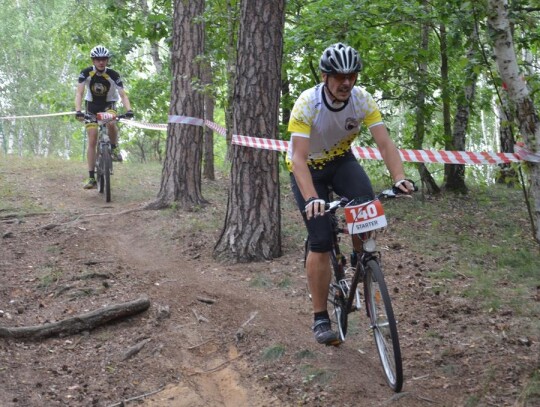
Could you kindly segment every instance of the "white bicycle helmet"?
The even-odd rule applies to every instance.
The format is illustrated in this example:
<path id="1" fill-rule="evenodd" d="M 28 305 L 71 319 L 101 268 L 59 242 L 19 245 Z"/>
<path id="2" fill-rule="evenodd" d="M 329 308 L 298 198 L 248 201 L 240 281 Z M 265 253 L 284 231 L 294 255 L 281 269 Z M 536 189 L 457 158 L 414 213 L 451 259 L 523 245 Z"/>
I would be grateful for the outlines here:
<path id="1" fill-rule="evenodd" d="M 358 52 L 353 48 L 342 43 L 336 43 L 326 48 L 323 53 L 320 60 L 319 67 L 322 72 L 328 74 L 347 74 L 359 72 L 362 68 L 362 64 Z"/>
<path id="2" fill-rule="evenodd" d="M 101 45 L 99 45 L 94 47 L 91 51 L 90 56 L 91 54 L 91 58 L 108 58 L 112 57 L 108 49 Z"/>

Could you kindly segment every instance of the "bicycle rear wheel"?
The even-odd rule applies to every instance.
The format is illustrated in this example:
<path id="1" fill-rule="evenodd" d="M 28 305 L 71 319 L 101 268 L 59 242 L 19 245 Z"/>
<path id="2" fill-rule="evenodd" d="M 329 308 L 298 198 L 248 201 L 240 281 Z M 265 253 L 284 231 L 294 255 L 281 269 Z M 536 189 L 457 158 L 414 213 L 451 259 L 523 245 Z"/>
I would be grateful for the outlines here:
<path id="1" fill-rule="evenodd" d="M 389 294 L 379 263 L 372 259 L 365 264 L 364 289 L 366 308 L 370 322 L 379 356 L 385 375 L 388 385 L 396 392 L 400 392 L 403 384 L 403 377 L 401 353 L 396 322 L 393 311 Z"/>

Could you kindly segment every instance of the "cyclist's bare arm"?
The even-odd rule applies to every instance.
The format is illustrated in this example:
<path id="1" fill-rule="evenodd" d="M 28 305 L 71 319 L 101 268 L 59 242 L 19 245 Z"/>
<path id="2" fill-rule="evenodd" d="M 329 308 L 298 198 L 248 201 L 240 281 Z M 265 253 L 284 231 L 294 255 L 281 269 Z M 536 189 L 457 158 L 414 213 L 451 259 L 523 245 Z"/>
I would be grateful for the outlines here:
<path id="1" fill-rule="evenodd" d="M 123 88 L 118 88 L 118 92 L 121 99 L 123 105 L 126 111 L 128 111 L 132 110 L 129 99 L 127 95 L 127 94 Z"/>
<path id="2" fill-rule="evenodd" d="M 404 179 L 405 177 L 403 164 L 397 148 L 389 135 L 385 125 L 381 124 L 370 128 L 370 132 L 377 145 L 377 146 L 394 182 L 395 183 Z M 402 187 L 400 186 L 403 192 L 409 193 L 413 191 L 413 187 L 408 183 L 403 183 Z"/>
<path id="3" fill-rule="evenodd" d="M 292 169 L 296 182 L 305 201 L 309 202 L 310 198 L 318 198 L 307 163 L 309 152 L 310 139 L 306 137 L 294 136 L 290 137 L 293 144 L 292 155 Z M 308 219 L 314 216 L 324 215 L 324 200 L 321 205 L 309 205 L 309 209 L 306 205 L 306 215 Z"/>
<path id="4" fill-rule="evenodd" d="M 81 111 L 82 109 L 82 104 L 85 87 L 85 83 L 84 82 L 77 84 L 75 99 L 75 110 L 77 111 Z"/>

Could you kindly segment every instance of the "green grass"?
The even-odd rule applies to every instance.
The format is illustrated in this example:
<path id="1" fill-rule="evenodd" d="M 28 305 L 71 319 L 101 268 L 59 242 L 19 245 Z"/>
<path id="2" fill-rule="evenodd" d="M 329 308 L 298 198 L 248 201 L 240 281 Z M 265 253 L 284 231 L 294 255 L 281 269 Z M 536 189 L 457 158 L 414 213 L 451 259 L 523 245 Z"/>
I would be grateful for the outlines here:
<path id="1" fill-rule="evenodd" d="M 38 287 L 44 289 L 48 288 L 59 281 L 63 273 L 63 271 L 55 265 L 51 264 L 47 264 L 42 267 L 42 274 L 40 275 Z"/>
<path id="2" fill-rule="evenodd" d="M 304 384 L 312 384 L 314 383 L 323 384 L 323 385 L 328 383 L 335 377 L 335 373 L 331 372 L 327 370 L 318 368 L 311 365 L 302 365 L 301 370 L 303 374 L 303 380 Z"/>
<path id="3" fill-rule="evenodd" d="M 506 306 L 521 314 L 540 312 L 538 303 L 531 303 L 531 298 L 540 280 L 540 246 L 533 240 L 522 192 L 518 189 L 510 189 L 505 186 L 494 185 L 489 188 L 470 186 L 471 192 L 466 196 L 448 194 L 424 200 L 418 193 L 413 200 L 386 201 L 385 208 L 390 228 L 408 230 L 403 233 L 396 232 L 402 245 L 420 255 L 429 257 L 439 265 L 428 273 L 433 285 L 470 299 L 480 304 L 486 309 L 496 310 Z M 468 279 L 466 289 L 460 293 L 455 291 L 451 281 L 459 277 Z"/>
<path id="4" fill-rule="evenodd" d="M 282 344 L 277 344 L 270 347 L 266 348 L 262 351 L 262 359 L 265 361 L 274 361 L 280 359 L 285 353 L 285 348 Z"/>

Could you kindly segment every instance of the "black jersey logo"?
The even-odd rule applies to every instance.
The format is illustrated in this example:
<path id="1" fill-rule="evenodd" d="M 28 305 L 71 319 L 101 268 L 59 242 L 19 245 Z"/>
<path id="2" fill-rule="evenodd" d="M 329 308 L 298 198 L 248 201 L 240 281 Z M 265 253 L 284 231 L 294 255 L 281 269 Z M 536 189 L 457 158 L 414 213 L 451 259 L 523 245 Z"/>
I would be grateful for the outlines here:
<path id="1" fill-rule="evenodd" d="M 358 121 L 354 118 L 350 117 L 351 118 L 347 118 L 345 124 L 345 129 L 348 131 L 350 131 L 358 127 L 359 125 Z"/>
<path id="2" fill-rule="evenodd" d="M 97 82 L 92 85 L 92 94 L 96 95 L 97 96 L 104 96 L 107 94 L 108 90 L 106 86 L 104 84 Z"/>

